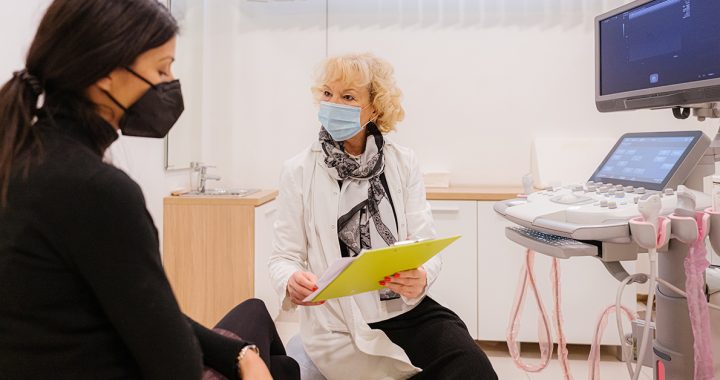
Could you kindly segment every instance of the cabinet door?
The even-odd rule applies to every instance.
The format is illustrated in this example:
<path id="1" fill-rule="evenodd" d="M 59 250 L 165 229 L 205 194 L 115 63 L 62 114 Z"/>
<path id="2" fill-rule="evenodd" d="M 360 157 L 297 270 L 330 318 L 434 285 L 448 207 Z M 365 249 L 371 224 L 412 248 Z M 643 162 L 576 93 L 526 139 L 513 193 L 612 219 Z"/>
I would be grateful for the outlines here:
<path id="1" fill-rule="evenodd" d="M 163 263 L 169 280 L 183 312 L 205 326 L 212 327 L 230 310 L 238 304 L 253 296 L 253 225 L 254 207 L 250 205 L 206 203 L 201 199 L 188 198 L 180 201 L 165 204 L 164 213 L 164 248 Z"/>
<path id="2" fill-rule="evenodd" d="M 472 338 L 477 338 L 477 241 L 476 237 L 477 229 L 477 201 L 430 201 L 438 238 L 461 234 L 462 237 L 442 252 L 443 266 L 439 276 L 430 290 L 430 296 L 438 302 L 456 312 L 467 326 Z"/>
<path id="3" fill-rule="evenodd" d="M 254 264 L 255 268 L 254 283 L 254 297 L 263 300 L 267 307 L 273 319 L 277 317 L 280 309 L 280 300 L 271 283 L 269 274 L 268 263 L 272 251 L 273 225 L 276 216 L 277 206 L 275 200 L 255 208 L 255 257 Z"/>
<path id="4" fill-rule="evenodd" d="M 505 227 L 513 224 L 495 213 L 492 208 L 494 202 L 477 202 L 478 216 L 478 339 L 490 341 L 506 341 L 506 329 L 518 279 L 518 273 L 523 262 L 523 248 L 507 239 L 504 234 Z M 537 315 L 534 303 L 526 298 L 522 328 L 524 333 L 520 338 L 524 341 L 537 341 L 536 333 L 534 339 L 531 328 L 538 326 L 535 322 Z"/>
<path id="5" fill-rule="evenodd" d="M 478 202 L 478 269 L 479 287 L 478 296 L 478 322 L 479 340 L 504 341 L 518 282 L 520 270 L 524 260 L 526 249 L 506 238 L 503 232 L 506 226 L 515 225 L 495 213 L 493 209 L 494 202 Z M 619 282 L 610 275 L 598 259 L 590 257 L 580 257 L 560 261 L 561 271 L 561 297 L 564 327 L 568 343 L 577 344 L 590 344 L 596 323 L 600 314 L 606 307 L 615 302 L 615 297 Z M 553 302 L 550 277 L 551 257 L 541 254 L 535 254 L 535 271 L 536 279 L 546 310 L 552 319 Z M 538 325 L 537 321 L 538 313 L 534 298 L 529 291 L 525 298 L 519 340 L 525 342 L 537 342 Z M 619 345 L 619 339 L 614 323 L 608 323 L 602 344 Z M 627 286 L 622 303 L 634 312 L 636 308 L 636 291 L 634 286 Z M 636 269 L 633 261 L 623 265 L 631 273 Z M 625 324 L 626 332 L 629 331 L 629 324 Z M 553 336 L 557 335 L 553 327 Z"/>

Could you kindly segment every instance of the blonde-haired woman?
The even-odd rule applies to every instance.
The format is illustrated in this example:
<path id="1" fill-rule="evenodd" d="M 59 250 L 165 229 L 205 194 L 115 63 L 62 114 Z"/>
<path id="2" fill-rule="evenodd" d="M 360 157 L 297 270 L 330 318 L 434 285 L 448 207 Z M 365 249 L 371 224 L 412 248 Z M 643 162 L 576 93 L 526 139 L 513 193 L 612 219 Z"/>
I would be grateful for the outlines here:
<path id="1" fill-rule="evenodd" d="M 300 336 L 304 350 L 315 368 L 301 365 L 303 372 L 318 370 L 327 379 L 496 379 L 496 375 L 486 356 L 478 347 L 457 315 L 425 295 L 440 271 L 442 261 L 438 255 L 416 270 L 387 275 L 383 290 L 316 303 L 302 302 L 316 287 L 316 279 L 334 260 L 359 254 L 362 249 L 381 248 L 403 240 L 435 237 L 435 231 L 418 164 L 413 152 L 394 143 L 386 137 L 405 116 L 400 102 L 401 92 L 395 84 L 392 66 L 369 53 L 327 58 L 318 74 L 313 92 L 319 103 L 319 119 L 321 126 L 318 140 L 308 149 L 285 163 L 281 180 L 278 215 L 275 227 L 274 251 L 270 261 L 270 273 L 276 289 L 283 299 L 283 309 L 301 307 Z"/>

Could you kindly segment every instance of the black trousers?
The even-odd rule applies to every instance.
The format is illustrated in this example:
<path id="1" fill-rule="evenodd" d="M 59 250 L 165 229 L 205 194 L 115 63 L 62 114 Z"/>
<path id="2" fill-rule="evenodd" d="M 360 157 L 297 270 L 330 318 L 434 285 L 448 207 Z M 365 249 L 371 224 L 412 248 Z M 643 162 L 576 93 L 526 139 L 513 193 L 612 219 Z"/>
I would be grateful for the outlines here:
<path id="1" fill-rule="evenodd" d="M 488 358 L 472 338 L 462 320 L 452 311 L 440 305 L 429 297 L 425 299 L 411 311 L 388 320 L 370 324 L 371 328 L 381 330 L 396 344 L 402 348 L 415 366 L 421 368 L 423 372 L 411 378 L 415 380 L 469 379 L 486 380 L 494 380 L 498 378 Z"/>
<path id="2" fill-rule="evenodd" d="M 276 329 L 273 321 L 263 301 L 256 299 L 250 299 L 238 305 L 227 314 L 215 327 L 232 332 L 243 339 L 255 343 L 260 350 L 260 355 L 270 370 L 273 380 L 300 380 L 300 374 L 299 367 L 295 360 L 286 355 L 285 349 Z"/>

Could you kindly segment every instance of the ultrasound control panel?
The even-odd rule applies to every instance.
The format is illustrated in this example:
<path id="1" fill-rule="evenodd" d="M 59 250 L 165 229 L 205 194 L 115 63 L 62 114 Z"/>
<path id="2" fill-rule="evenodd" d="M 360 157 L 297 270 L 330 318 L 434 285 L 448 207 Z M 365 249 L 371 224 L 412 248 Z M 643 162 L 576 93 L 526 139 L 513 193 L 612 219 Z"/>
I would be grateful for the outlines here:
<path id="1" fill-rule="evenodd" d="M 629 220 L 640 215 L 637 204 L 642 200 L 654 194 L 661 196 L 662 208 L 661 214 L 671 214 L 677 206 L 676 186 L 683 184 L 703 156 L 710 143 L 709 138 L 700 131 L 637 133 L 623 135 L 586 183 L 575 184 L 536 191 L 526 197 L 496 203 L 494 208 L 499 214 L 523 227 L 546 234 L 583 241 L 630 242 Z M 711 198 L 702 192 L 694 191 L 697 209 L 701 210 L 711 205 Z"/>

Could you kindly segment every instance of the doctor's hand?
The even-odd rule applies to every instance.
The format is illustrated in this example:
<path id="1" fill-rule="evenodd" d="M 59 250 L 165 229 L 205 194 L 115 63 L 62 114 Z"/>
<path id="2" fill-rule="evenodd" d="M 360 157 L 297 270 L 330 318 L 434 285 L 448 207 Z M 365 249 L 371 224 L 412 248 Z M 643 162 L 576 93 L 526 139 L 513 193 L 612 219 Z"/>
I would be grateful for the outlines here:
<path id="1" fill-rule="evenodd" d="M 427 284 L 427 280 L 426 271 L 422 268 L 417 268 L 417 269 L 395 273 L 380 281 L 380 284 L 401 295 L 408 298 L 415 298 L 421 295 L 424 291 Z"/>
<path id="2" fill-rule="evenodd" d="M 325 301 L 317 302 L 303 302 L 303 300 L 317 289 L 317 278 L 313 273 L 297 271 L 289 279 L 286 291 L 292 302 L 297 305 L 302 306 L 311 306 L 322 305 Z"/>

